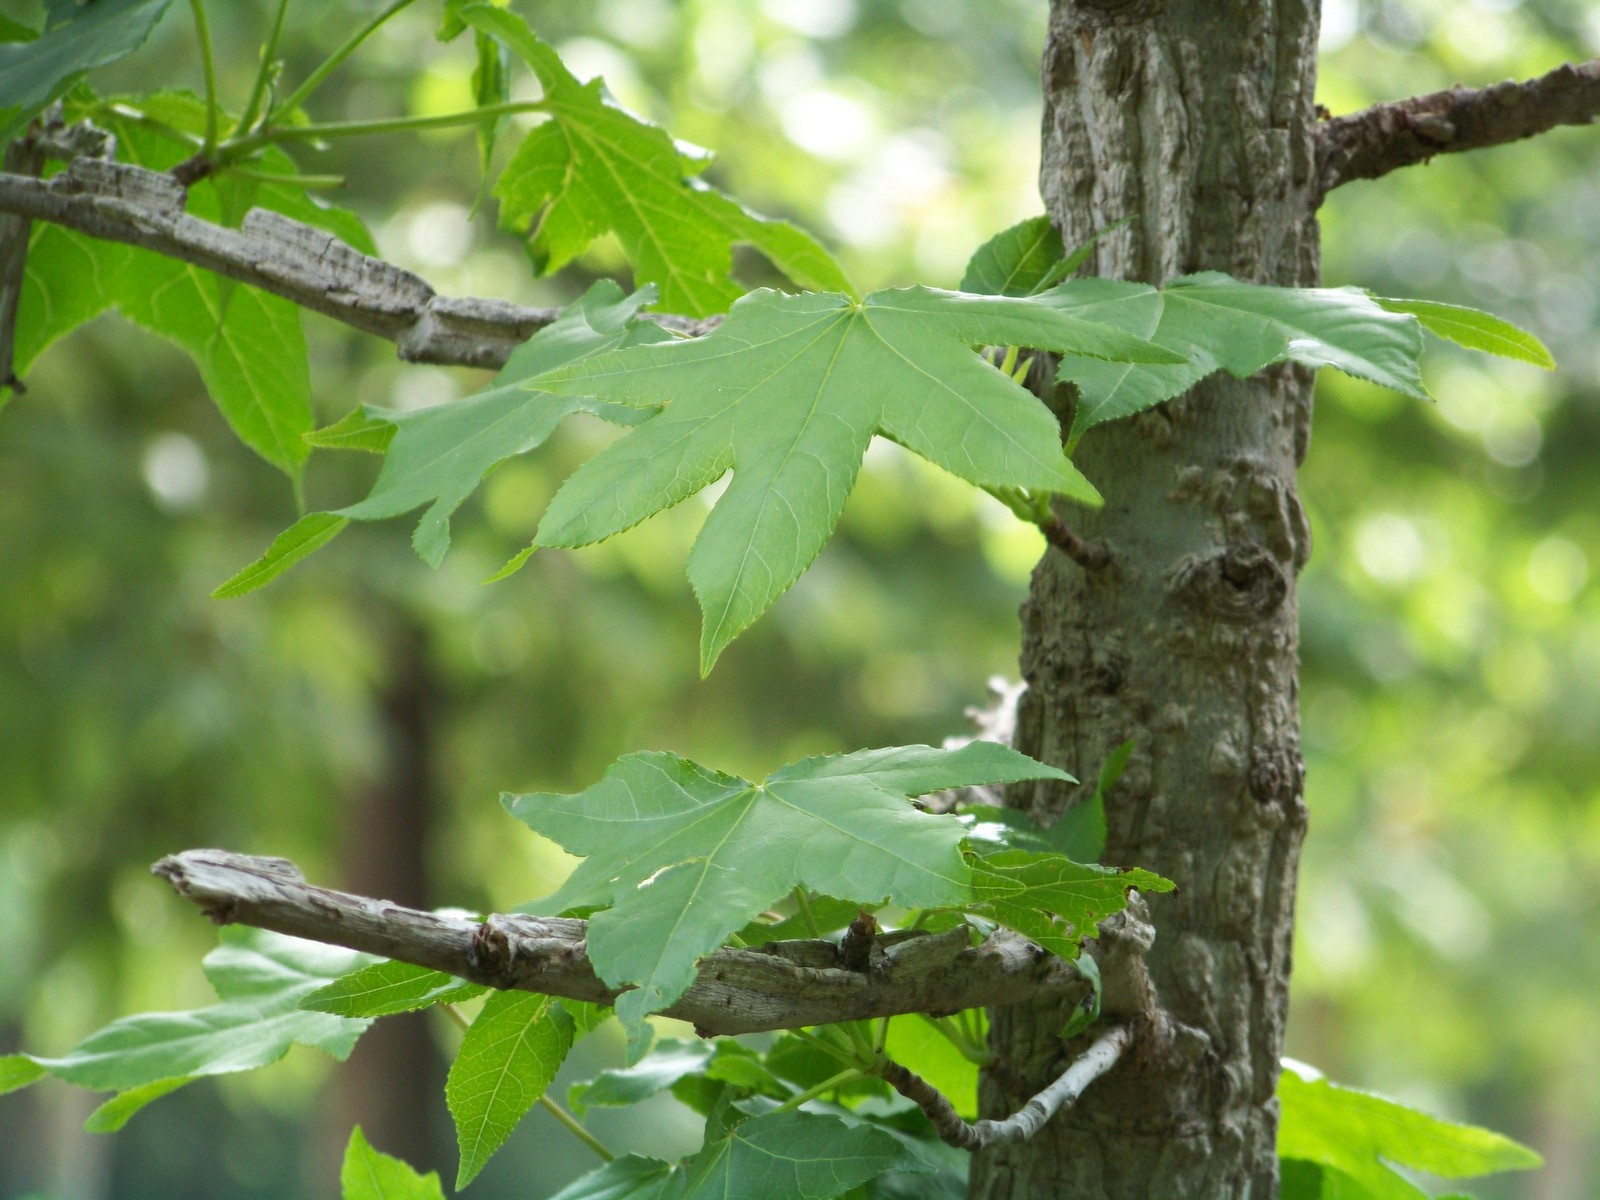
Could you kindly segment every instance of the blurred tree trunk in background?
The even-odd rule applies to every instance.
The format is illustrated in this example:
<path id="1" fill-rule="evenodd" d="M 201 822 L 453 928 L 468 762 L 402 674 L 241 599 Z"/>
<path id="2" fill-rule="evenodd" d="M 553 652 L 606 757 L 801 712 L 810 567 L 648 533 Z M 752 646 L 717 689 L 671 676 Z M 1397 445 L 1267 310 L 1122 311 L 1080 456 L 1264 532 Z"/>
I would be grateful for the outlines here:
<path id="1" fill-rule="evenodd" d="M 971 1194 L 991 1200 L 1269 1200 L 1277 1194 L 1275 1087 L 1286 1012 L 1296 864 L 1305 824 L 1298 726 L 1296 575 L 1309 553 L 1308 527 L 1293 482 L 1309 434 L 1310 375 L 1282 368 L 1247 382 L 1217 378 L 1161 409 L 1093 430 L 1075 457 L 1108 497 L 1104 510 L 1064 514 L 1076 530 L 1109 546 L 1112 564 L 1091 572 L 1053 552 L 1038 566 L 1024 611 L 1023 671 L 1029 687 L 1019 720 L 1019 748 L 1091 782 L 1110 750 L 1129 738 L 1137 744 L 1130 769 L 1108 798 L 1107 864 L 1147 866 L 1179 881 L 1180 893 L 1151 900 L 1157 936 L 1149 961 L 1163 1004 L 1183 1029 L 1166 1045 L 1136 1042 L 1135 1054 L 1032 1142 L 979 1156 Z M 1256 283 L 1316 284 L 1318 255 L 1312 151 L 1318 8 L 1314 0 L 1166 0 L 1055 0 L 1044 61 L 1043 195 L 1070 247 L 1125 216 L 1138 219 L 1099 243 L 1094 274 L 1156 283 L 1195 270 L 1222 270 Z M 1064 1012 L 1023 1005 L 994 1014 L 993 1049 L 1017 1074 L 985 1077 L 984 1115 L 1004 1116 L 1059 1073 L 1069 1054 L 1058 1037 Z M 1012 797 L 1048 821 L 1089 791 L 1032 786 Z"/>
<path id="2" fill-rule="evenodd" d="M 384 655 L 389 674 L 378 702 L 383 756 L 379 771 L 347 812 L 338 859 L 344 866 L 344 888 L 413 907 L 432 908 L 426 857 L 427 840 L 437 811 L 436 756 L 440 703 L 424 631 L 416 620 L 375 594 L 367 595 L 375 626 L 386 630 Z M 373 1144 L 405 1157 L 422 1169 L 451 1173 L 433 1152 L 432 1131 L 445 1076 L 444 1060 L 430 1032 L 426 1012 L 389 1017 L 375 1023 L 361 1039 L 348 1062 L 333 1074 L 332 1116 L 323 1126 L 338 1137 L 325 1150 L 337 1165 L 350 1127 L 358 1123 Z M 330 1175 L 318 1175 L 319 1189 Z"/>

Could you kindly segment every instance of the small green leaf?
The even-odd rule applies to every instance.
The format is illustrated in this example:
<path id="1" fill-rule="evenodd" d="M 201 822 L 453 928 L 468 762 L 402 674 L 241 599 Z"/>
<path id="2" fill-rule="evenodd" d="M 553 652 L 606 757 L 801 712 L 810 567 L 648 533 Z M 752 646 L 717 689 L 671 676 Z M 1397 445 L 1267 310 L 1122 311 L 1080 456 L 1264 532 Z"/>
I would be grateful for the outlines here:
<path id="1" fill-rule="evenodd" d="M 387 450 L 396 430 L 394 423 L 386 418 L 375 416 L 364 407 L 351 412 L 339 421 L 304 435 L 304 440 L 312 446 L 329 449 L 365 451 L 382 454 Z"/>
<path id="2" fill-rule="evenodd" d="M 122 1129 L 130 1119 L 150 1103 L 193 1081 L 190 1075 L 156 1081 L 121 1092 L 103 1103 L 93 1111 L 84 1123 L 85 1132 L 108 1133 Z"/>
<path id="3" fill-rule="evenodd" d="M 1100 230 L 1063 257 L 1045 276 L 1034 289 L 1035 294 L 1054 286 L 1075 273 L 1088 261 L 1097 243 L 1108 234 L 1138 219 L 1138 214 L 1133 214 L 1113 222 Z"/>
<path id="4" fill-rule="evenodd" d="M 381 961 L 361 968 L 306 996 L 300 1003 L 300 1008 L 348 1017 L 376 1017 L 426 1008 L 439 1003 L 454 1003 L 480 995 L 489 989 L 440 972 L 401 962 Z"/>
<path id="5" fill-rule="evenodd" d="M 1075 862 L 1061 855 L 1014 850 L 986 856 L 970 855 L 974 904 L 971 910 L 1027 936 L 1063 958 L 1076 958 L 1083 937 L 1093 936 L 1097 922 L 1125 907 L 1128 889 L 1158 892 L 1173 890 L 1172 882 L 1142 869 L 1117 870 Z"/>
<path id="6" fill-rule="evenodd" d="M 1127 766 L 1134 748 L 1134 741 L 1128 740 L 1117 747 L 1108 755 L 1099 772 L 1095 791 L 1088 799 L 1075 804 L 1044 834 L 1051 848 L 1078 862 L 1089 863 L 1098 862 L 1103 854 L 1107 836 L 1105 796 L 1121 777 Z"/>
<path id="7" fill-rule="evenodd" d="M 1141 411 L 1179 394 L 1218 369 L 1242 378 L 1285 359 L 1313 367 L 1328 366 L 1420 399 L 1429 399 L 1418 372 L 1422 341 L 1414 317 L 1386 311 L 1367 294 L 1356 289 L 1296 289 L 1247 285 L 1220 273 L 1210 272 L 1173 280 L 1160 292 L 1146 285 L 1099 279 L 1072 279 L 1038 298 L 1087 319 L 1114 326 L 1176 351 L 1184 364 L 1102 363 L 1072 355 L 1063 358 L 1057 378 L 1077 385 L 1081 392 L 1069 445 L 1095 424 Z"/>
<path id="8" fill-rule="evenodd" d="M 1098 505 L 1100 496 L 1062 454 L 1058 420 L 1037 398 L 970 350 L 974 343 L 1004 343 L 1120 359 L 1180 364 L 1183 357 L 1106 326 L 1081 320 L 1037 299 L 987 296 L 912 288 L 874 293 L 861 302 L 831 294 L 786 295 L 762 288 L 740 299 L 727 320 L 703 338 L 624 350 L 567 366 L 534 382 L 553 391 L 665 408 L 574 472 L 552 501 L 535 536 L 540 545 L 572 547 L 603 540 L 694 494 L 733 470 L 732 482 L 709 516 L 688 558 L 688 575 L 705 615 L 701 647 L 701 672 L 805 570 L 831 535 L 873 435 L 881 434 L 977 486 L 1032 486 Z"/>
<path id="9" fill-rule="evenodd" d="M 1350 1177 L 1373 1200 L 1426 1200 L 1426 1193 L 1393 1169 L 1392 1164 L 1450 1179 L 1475 1177 L 1501 1171 L 1531 1169 L 1543 1163 L 1538 1154 L 1504 1136 L 1482 1128 L 1448 1122 L 1375 1095 L 1329 1083 L 1310 1068 L 1286 1061 L 1279 1085 L 1281 1112 L 1277 1150 L 1282 1158 L 1306 1160 Z"/>
<path id="10" fill-rule="evenodd" d="M 0 1055 L 0 1095 L 26 1087 L 44 1077 L 49 1073 L 47 1069 L 38 1063 L 30 1056 L 23 1054 Z"/>
<path id="11" fill-rule="evenodd" d="M 797 886 L 863 904 L 890 899 L 909 907 L 959 906 L 969 898 L 969 870 L 961 855 L 962 826 L 952 818 L 916 811 L 907 798 L 946 788 L 1036 778 L 1062 778 L 1064 774 L 998 744 L 977 742 L 957 750 L 905 747 L 810 759 L 782 768 L 758 784 L 664 753 L 629 754 L 616 762 L 599 783 L 575 795 L 539 793 L 503 798 L 511 814 L 574 854 L 587 856 L 557 893 L 538 902 L 544 912 L 599 906 L 588 927 L 589 956 L 600 976 L 614 986 L 639 985 L 617 998 L 616 1013 L 630 1035 L 631 1061 L 638 1061 L 644 1015 L 669 1006 L 692 981 L 695 961 Z"/>
<path id="12" fill-rule="evenodd" d="M 672 1164 L 660 1160 L 629 1154 L 615 1159 L 581 1177 L 553 1196 L 550 1200 L 677 1200 L 681 1177 Z"/>
<path id="13" fill-rule="evenodd" d="M 684 1076 L 703 1070 L 715 1051 L 709 1042 L 687 1042 L 674 1039 L 660 1040 L 648 1055 L 631 1067 L 605 1070 L 588 1082 L 574 1084 L 568 1091 L 568 1106 L 580 1117 L 593 1107 L 619 1107 L 635 1104 L 670 1087 Z"/>
<path id="14" fill-rule="evenodd" d="M 893 1167 L 905 1165 L 906 1155 L 897 1141 L 885 1132 L 866 1126 L 852 1126 L 835 1117 L 792 1111 L 751 1118 L 739 1124 L 724 1138 L 709 1143 L 679 1166 L 683 1179 L 682 1200 L 829 1200 Z"/>
<path id="15" fill-rule="evenodd" d="M 460 1189 L 472 1180 L 548 1087 L 573 1043 L 573 1021 L 559 1003 L 547 996 L 518 991 L 494 991 L 469 1028 L 447 1079 L 446 1100 L 457 1129 L 460 1159 L 456 1188 Z"/>
<path id="16" fill-rule="evenodd" d="M 59 1058 L 33 1057 L 36 1063 L 67 1082 L 93 1089 L 127 1091 L 185 1076 L 202 1076 L 246 1070 L 276 1062 L 295 1043 L 315 1046 L 342 1061 L 370 1022 L 303 1011 L 297 1006 L 305 996 L 369 960 L 365 955 L 254 929 L 231 926 L 222 932 L 222 944 L 205 958 L 205 971 L 222 1002 L 208 1008 L 185 1012 L 139 1014 L 114 1021 Z"/>
<path id="17" fill-rule="evenodd" d="M 444 1200 L 441 1184 L 435 1171 L 422 1176 L 403 1161 L 375 1150 L 366 1139 L 360 1127 L 356 1126 L 352 1130 L 341 1169 L 341 1200 Z"/>
<path id="18" fill-rule="evenodd" d="M 790 224 L 758 217 L 696 177 L 710 162 L 705 156 L 690 156 L 667 132 L 621 109 L 605 92 L 599 79 L 581 83 L 517 15 L 487 3 L 453 8 L 453 17 L 509 46 L 539 76 L 549 120 L 526 135 L 495 185 L 502 227 L 528 239 L 530 252 L 541 274 L 558 270 L 607 230 L 616 234 L 639 279 L 659 284 L 666 309 L 695 316 L 721 312 L 745 290 L 730 277 L 733 244 L 750 243 L 801 288 L 851 290 L 841 267 L 817 241 Z"/>
<path id="19" fill-rule="evenodd" d="M 1415 315 L 1426 330 L 1467 348 L 1529 363 L 1547 369 L 1554 369 L 1557 365 L 1548 348 L 1533 334 L 1488 313 L 1468 307 L 1435 302 L 1375 297 L 1376 303 L 1387 311 Z"/>
<path id="20" fill-rule="evenodd" d="M 66 93 L 85 72 L 120 59 L 140 47 L 168 9 L 171 0 L 97 0 L 93 4 L 52 6 L 45 32 L 28 40 L 0 42 L 0 142 L 10 139 L 41 109 Z"/>
<path id="21" fill-rule="evenodd" d="M 301 517 L 294 525 L 277 536 L 262 557 L 214 589 L 210 596 L 216 599 L 234 598 L 249 593 L 264 585 L 332 540 L 349 524 L 349 518 L 328 512 L 314 512 Z"/>
<path id="22" fill-rule="evenodd" d="M 972 256 L 960 283 L 960 291 L 969 293 L 1008 296 L 1025 296 L 1034 292 L 1063 255 L 1062 238 L 1049 218 L 1042 215 L 1021 222 L 997 234 L 984 243 Z"/>

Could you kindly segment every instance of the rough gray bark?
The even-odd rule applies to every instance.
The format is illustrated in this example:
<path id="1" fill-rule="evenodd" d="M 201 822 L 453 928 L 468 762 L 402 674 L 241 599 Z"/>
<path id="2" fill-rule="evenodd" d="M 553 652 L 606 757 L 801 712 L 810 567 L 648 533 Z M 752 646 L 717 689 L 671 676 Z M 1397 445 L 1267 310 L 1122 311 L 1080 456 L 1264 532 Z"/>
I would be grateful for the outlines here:
<path id="1" fill-rule="evenodd" d="M 917 1012 L 938 1012 L 1014 1003 L 1048 993 L 1069 1009 L 1083 1002 L 1091 990 L 1075 964 L 1055 957 L 1024 937 L 1003 929 L 973 947 L 965 928 L 941 934 L 898 933 L 875 939 L 858 966 L 841 965 L 840 947 L 823 940 L 779 941 L 754 949 L 724 948 L 699 960 L 696 982 L 662 1014 L 691 1022 L 704 1037 L 775 1030 Z M 358 950 L 444 972 L 491 987 L 525 990 L 608 1005 L 621 993 L 598 978 L 587 956 L 585 920 L 495 913 L 482 920 L 441 915 L 310 885 L 290 861 L 211 850 L 191 850 L 159 860 L 151 869 L 219 924 L 238 923 Z M 1120 913 L 1105 922 L 1113 930 L 1130 924 Z"/>
<path id="2" fill-rule="evenodd" d="M 1038 567 L 1024 612 L 1023 672 L 1029 685 L 1019 721 L 1019 748 L 1089 779 L 1115 745 L 1135 739 L 1133 764 L 1109 798 L 1107 863 L 1144 865 L 1177 880 L 1181 892 L 1149 900 L 1157 935 L 1148 960 L 1167 1028 L 1142 1028 L 1125 1060 L 1030 1144 L 986 1150 L 975 1158 L 971 1195 L 989 1200 L 1269 1200 L 1277 1194 L 1275 1085 L 1285 1017 L 1296 862 L 1305 824 L 1296 691 L 1296 573 L 1309 554 L 1308 527 L 1294 489 L 1294 470 L 1306 447 L 1312 385 L 1306 373 L 1284 368 L 1246 382 L 1217 378 L 1163 408 L 1091 432 L 1074 457 L 1108 497 L 1104 510 L 1069 516 L 1084 536 L 1108 547 L 1110 564 L 1089 572 L 1052 550 Z M 1140 219 L 1100 242 L 1095 274 L 1156 282 L 1184 272 L 1216 268 L 1254 282 L 1305 285 L 1317 282 L 1314 71 L 1318 10 L 1313 0 L 1054 0 L 1044 67 L 1043 197 L 1070 245 L 1132 213 Z M 1009 1070 L 986 1075 L 981 1096 L 985 1114 L 1007 1113 L 1082 1047 L 1061 1045 L 1062 1012 L 1047 1002 L 995 1012 L 992 1046 Z M 1013 790 L 1013 800 L 1049 821 L 1074 800 L 1072 791 L 1040 784 Z"/>

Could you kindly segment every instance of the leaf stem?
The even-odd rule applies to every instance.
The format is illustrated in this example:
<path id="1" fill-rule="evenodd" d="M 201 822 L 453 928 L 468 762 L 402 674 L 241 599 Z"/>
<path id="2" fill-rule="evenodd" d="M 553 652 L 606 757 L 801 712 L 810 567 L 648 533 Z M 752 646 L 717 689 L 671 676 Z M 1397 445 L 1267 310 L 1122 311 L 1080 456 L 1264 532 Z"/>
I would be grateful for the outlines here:
<path id="1" fill-rule="evenodd" d="M 277 51 L 285 21 L 288 0 L 279 0 L 274 22 L 268 37 L 262 48 L 261 62 L 236 130 L 247 131 L 254 125 L 261 111 L 274 68 Z"/>
<path id="2" fill-rule="evenodd" d="M 856 1067 L 850 1067 L 783 1102 L 773 1112 L 791 1111 L 823 1095 L 859 1078 L 867 1078 L 866 1073 Z"/>
<path id="3" fill-rule="evenodd" d="M 546 105 L 543 100 L 509 102 L 477 109 L 427 116 L 412 116 L 341 122 L 314 123 L 270 128 L 227 142 L 219 149 L 224 161 L 235 161 L 267 145 L 291 141 L 330 139 L 432 129 L 478 123 L 486 114 L 490 117 L 545 111 Z"/>
<path id="4" fill-rule="evenodd" d="M 795 887 L 794 892 L 799 914 L 805 927 L 812 938 L 821 938 L 820 926 L 815 917 L 804 887 Z"/>
<path id="5" fill-rule="evenodd" d="M 585 1128 L 568 1112 L 544 1093 L 537 1099 L 541 1106 L 579 1140 L 606 1162 L 610 1162 L 616 1160 L 617 1155 Z"/>
<path id="6" fill-rule="evenodd" d="M 217 146 L 219 121 L 215 62 L 208 20 L 203 0 L 190 0 L 201 56 L 204 82 L 206 113 L 203 153 L 210 154 Z"/>
<path id="7" fill-rule="evenodd" d="M 788 1033 L 848 1066 L 852 1069 L 860 1069 L 864 1065 L 850 1052 L 837 1045 L 827 1037 L 800 1029 L 790 1029 Z M 828 1030 L 833 1027 L 821 1027 Z"/>
<path id="8" fill-rule="evenodd" d="M 299 174 L 265 171 L 236 165 L 226 168 L 230 174 L 256 182 L 311 189 L 342 188 L 346 183 L 345 176 L 328 174 Z"/>
<path id="9" fill-rule="evenodd" d="M 393 0 L 389 5 L 332 52 L 292 93 L 274 106 L 274 111 L 292 112 L 301 106 L 307 98 L 316 91 L 332 72 L 360 46 L 368 37 L 400 11 L 411 4 L 414 0 Z"/>

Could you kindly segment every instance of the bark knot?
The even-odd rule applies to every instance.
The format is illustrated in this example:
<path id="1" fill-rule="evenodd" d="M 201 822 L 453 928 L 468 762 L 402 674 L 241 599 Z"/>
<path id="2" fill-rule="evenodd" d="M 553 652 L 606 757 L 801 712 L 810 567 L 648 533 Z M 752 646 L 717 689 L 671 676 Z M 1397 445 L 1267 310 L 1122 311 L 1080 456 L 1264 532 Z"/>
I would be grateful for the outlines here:
<path id="1" fill-rule="evenodd" d="M 1262 620 L 1276 612 L 1288 596 L 1289 580 L 1283 567 L 1272 553 L 1255 542 L 1237 542 L 1207 556 L 1188 556 L 1170 571 L 1169 588 L 1176 597 L 1220 620 L 1244 624 Z"/>

